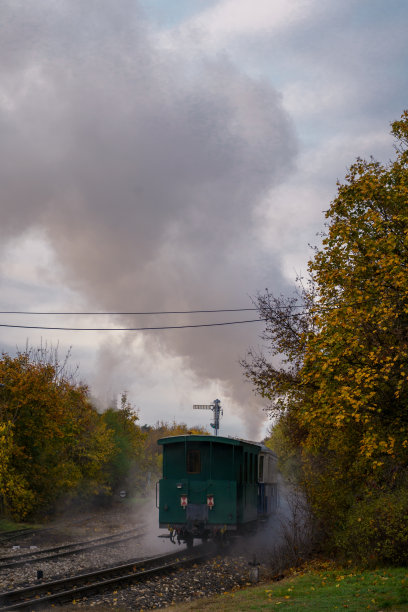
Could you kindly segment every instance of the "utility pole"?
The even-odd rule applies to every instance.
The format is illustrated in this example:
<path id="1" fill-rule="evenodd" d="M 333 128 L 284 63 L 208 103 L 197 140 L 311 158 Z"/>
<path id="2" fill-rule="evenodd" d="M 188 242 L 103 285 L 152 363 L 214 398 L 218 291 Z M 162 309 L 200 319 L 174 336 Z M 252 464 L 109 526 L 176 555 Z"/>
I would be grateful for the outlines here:
<path id="1" fill-rule="evenodd" d="M 221 403 L 219 399 L 215 399 L 213 404 L 207 405 L 193 405 L 193 409 L 208 410 L 212 410 L 214 413 L 214 422 L 209 424 L 215 430 L 215 434 L 217 437 L 220 425 L 220 416 L 223 415 L 223 411 L 221 407 Z"/>

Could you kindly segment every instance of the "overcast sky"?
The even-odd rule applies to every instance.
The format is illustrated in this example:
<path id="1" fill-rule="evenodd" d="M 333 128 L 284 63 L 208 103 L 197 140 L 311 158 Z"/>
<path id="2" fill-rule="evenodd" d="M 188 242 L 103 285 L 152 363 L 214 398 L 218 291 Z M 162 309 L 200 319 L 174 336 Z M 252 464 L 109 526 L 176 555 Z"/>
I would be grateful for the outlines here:
<path id="1" fill-rule="evenodd" d="M 183 311 L 253 307 L 251 298 L 267 287 L 276 294 L 292 292 L 295 275 L 306 271 L 310 245 L 318 242 L 326 210 L 349 166 L 358 155 L 386 161 L 394 154 L 389 124 L 407 107 L 407 4 L 405 0 L 290 0 L 1 0 L 0 5 L 0 155 L 1 216 L 0 310 L 85 312 Z M 261 322 L 221 327 L 137 332 L 79 332 L 0 328 L 0 349 L 13 353 L 17 347 L 58 344 L 61 357 L 72 345 L 72 359 L 102 405 L 125 389 L 143 424 L 168 419 L 206 425 L 212 414 L 192 411 L 192 403 L 210 403 L 219 396 L 225 409 L 221 433 L 256 438 L 265 432 L 264 404 L 255 397 L 238 363 L 250 347 L 258 347 Z M 222 322 L 257 318 L 252 312 L 214 314 L 114 316 L 1 315 L 1 323 L 55 327 L 133 327 Z"/>

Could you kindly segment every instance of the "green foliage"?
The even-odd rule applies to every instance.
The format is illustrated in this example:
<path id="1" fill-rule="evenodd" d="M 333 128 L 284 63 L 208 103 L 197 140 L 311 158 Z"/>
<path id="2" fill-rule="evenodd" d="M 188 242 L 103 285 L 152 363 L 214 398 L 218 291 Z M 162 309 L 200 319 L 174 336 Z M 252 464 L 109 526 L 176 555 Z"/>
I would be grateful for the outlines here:
<path id="1" fill-rule="evenodd" d="M 356 501 L 347 513 L 345 524 L 338 529 L 335 537 L 336 543 L 340 551 L 347 555 L 352 551 L 355 560 L 364 564 L 376 566 L 379 562 L 394 565 L 408 565 L 408 491 L 405 487 L 391 492 L 379 492 Z"/>
<path id="2" fill-rule="evenodd" d="M 13 425 L 9 422 L 5 423 L 0 423 L 0 495 L 1 513 L 3 514 L 6 509 L 11 509 L 10 515 L 19 518 L 24 518 L 30 511 L 34 503 L 34 493 L 29 489 L 28 484 L 24 477 L 15 470 L 11 464 L 14 443 L 13 434 Z"/>
<path id="3" fill-rule="evenodd" d="M 408 134 L 408 111 L 394 124 L 392 131 L 398 140 L 396 160 L 387 165 L 359 159 L 351 167 L 327 213 L 327 231 L 309 266 L 310 279 L 305 287 L 301 283 L 297 296 L 291 299 L 277 298 L 268 293 L 258 298 L 260 315 L 267 321 L 263 338 L 270 343 L 270 352 L 276 363 L 263 356 L 252 355 L 244 364 L 247 376 L 252 380 L 260 394 L 271 401 L 271 410 L 283 425 L 292 447 L 299 446 L 302 460 L 301 479 L 308 499 L 330 538 L 342 528 L 353 530 L 348 520 L 357 495 L 366 500 L 373 489 L 386 495 L 405 488 L 408 474 Z M 395 510 L 396 525 L 403 517 Z M 342 541 L 352 543 L 352 537 Z"/>
<path id="4" fill-rule="evenodd" d="M 53 512 L 61 499 L 65 502 L 77 502 L 102 495 L 105 501 L 118 490 L 125 489 L 132 494 L 138 492 L 145 494 L 151 483 L 158 478 L 161 470 L 161 455 L 156 440 L 161 437 L 189 433 L 186 425 L 158 423 L 156 427 L 139 427 L 137 414 L 128 402 L 126 394 L 122 394 L 119 407 L 110 407 L 101 414 L 93 407 L 86 385 L 76 383 L 67 366 L 68 357 L 61 364 L 56 351 L 41 348 L 36 350 L 30 349 L 13 357 L 3 353 L 0 360 L 0 467 L 0 515 L 18 520 Z M 197 428 L 194 433 L 206 433 Z"/>
<path id="5" fill-rule="evenodd" d="M 270 429 L 270 436 L 264 440 L 265 445 L 276 453 L 278 460 L 278 469 L 287 482 L 299 482 L 301 474 L 301 456 L 299 447 L 293 445 L 290 428 L 290 424 L 287 418 L 283 417 Z"/>
<path id="6" fill-rule="evenodd" d="M 26 351 L 13 358 L 4 353 L 0 361 L 0 379 L 4 385 L 0 390 L 0 425 L 4 433 L 1 437 L 2 441 L 3 467 L 0 483 L 4 513 L 18 519 L 51 508 L 60 497 L 74 491 L 80 491 L 84 494 L 94 494 L 107 488 L 104 473 L 104 468 L 113 451 L 112 436 L 89 401 L 87 388 L 70 381 L 56 362 L 52 363 L 43 358 L 39 359 L 37 353 Z"/>
<path id="7" fill-rule="evenodd" d="M 408 299 L 408 159 L 404 151 L 404 142 L 400 140 L 400 147 L 396 161 L 385 167 L 375 161 L 358 160 L 351 168 L 326 216 L 329 220 L 328 232 L 309 267 L 313 279 L 316 299 L 309 312 L 313 325 L 307 336 L 307 345 L 301 370 L 302 383 L 307 392 L 297 416 L 308 433 L 303 442 L 304 455 L 308 468 L 306 481 L 314 507 L 331 529 L 337 518 L 347 511 L 353 495 L 358 492 L 365 497 L 373 486 L 392 491 L 405 476 L 408 464 Z M 405 113 L 402 121 L 394 125 L 394 134 L 407 134 L 408 117 Z M 318 479 L 311 473 L 318 463 Z"/>
<path id="8" fill-rule="evenodd" d="M 102 415 L 102 419 L 113 436 L 114 450 L 107 469 L 108 482 L 111 489 L 116 490 L 124 488 L 132 492 L 144 485 L 146 480 L 145 442 L 146 436 L 137 424 L 138 418 L 127 399 L 126 394 L 122 394 L 120 408 L 109 407 Z"/>

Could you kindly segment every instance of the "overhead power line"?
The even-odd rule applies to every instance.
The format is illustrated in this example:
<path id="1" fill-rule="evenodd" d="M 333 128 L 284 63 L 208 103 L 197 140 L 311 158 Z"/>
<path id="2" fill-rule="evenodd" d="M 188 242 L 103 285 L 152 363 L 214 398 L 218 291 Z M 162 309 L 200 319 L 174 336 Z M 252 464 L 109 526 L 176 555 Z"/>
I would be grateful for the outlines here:
<path id="1" fill-rule="evenodd" d="M 86 328 L 64 327 L 33 326 L 23 325 L 0 324 L 0 327 L 9 328 L 30 329 L 64 331 L 140 331 L 163 330 L 177 329 L 196 328 L 220 326 L 235 325 L 265 321 L 265 319 L 255 319 L 251 320 L 233 321 L 228 322 L 182 325 L 167 326 L 145 327 L 108 328 Z"/>
<path id="2" fill-rule="evenodd" d="M 51 311 L 49 312 L 29 311 L 0 311 L 0 314 L 47 315 L 63 315 L 67 316 L 72 315 L 157 315 L 180 314 L 216 313 L 232 312 L 255 311 L 259 309 L 253 308 L 216 309 L 200 310 L 170 311 L 157 311 L 135 312 L 60 312 Z"/>

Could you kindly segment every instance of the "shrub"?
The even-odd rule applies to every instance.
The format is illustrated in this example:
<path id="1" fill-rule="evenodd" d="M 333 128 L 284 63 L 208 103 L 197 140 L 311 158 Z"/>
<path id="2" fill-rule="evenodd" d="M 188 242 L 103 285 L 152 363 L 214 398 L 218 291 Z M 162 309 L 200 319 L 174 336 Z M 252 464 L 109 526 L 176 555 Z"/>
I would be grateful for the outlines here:
<path id="1" fill-rule="evenodd" d="M 405 487 L 400 489 L 391 493 L 380 492 L 371 494 L 368 498 L 357 501 L 349 511 L 342 527 L 335 535 L 336 544 L 341 552 L 347 556 L 351 555 L 365 565 L 377 565 L 381 563 L 395 565 L 408 565 L 408 491 Z"/>

